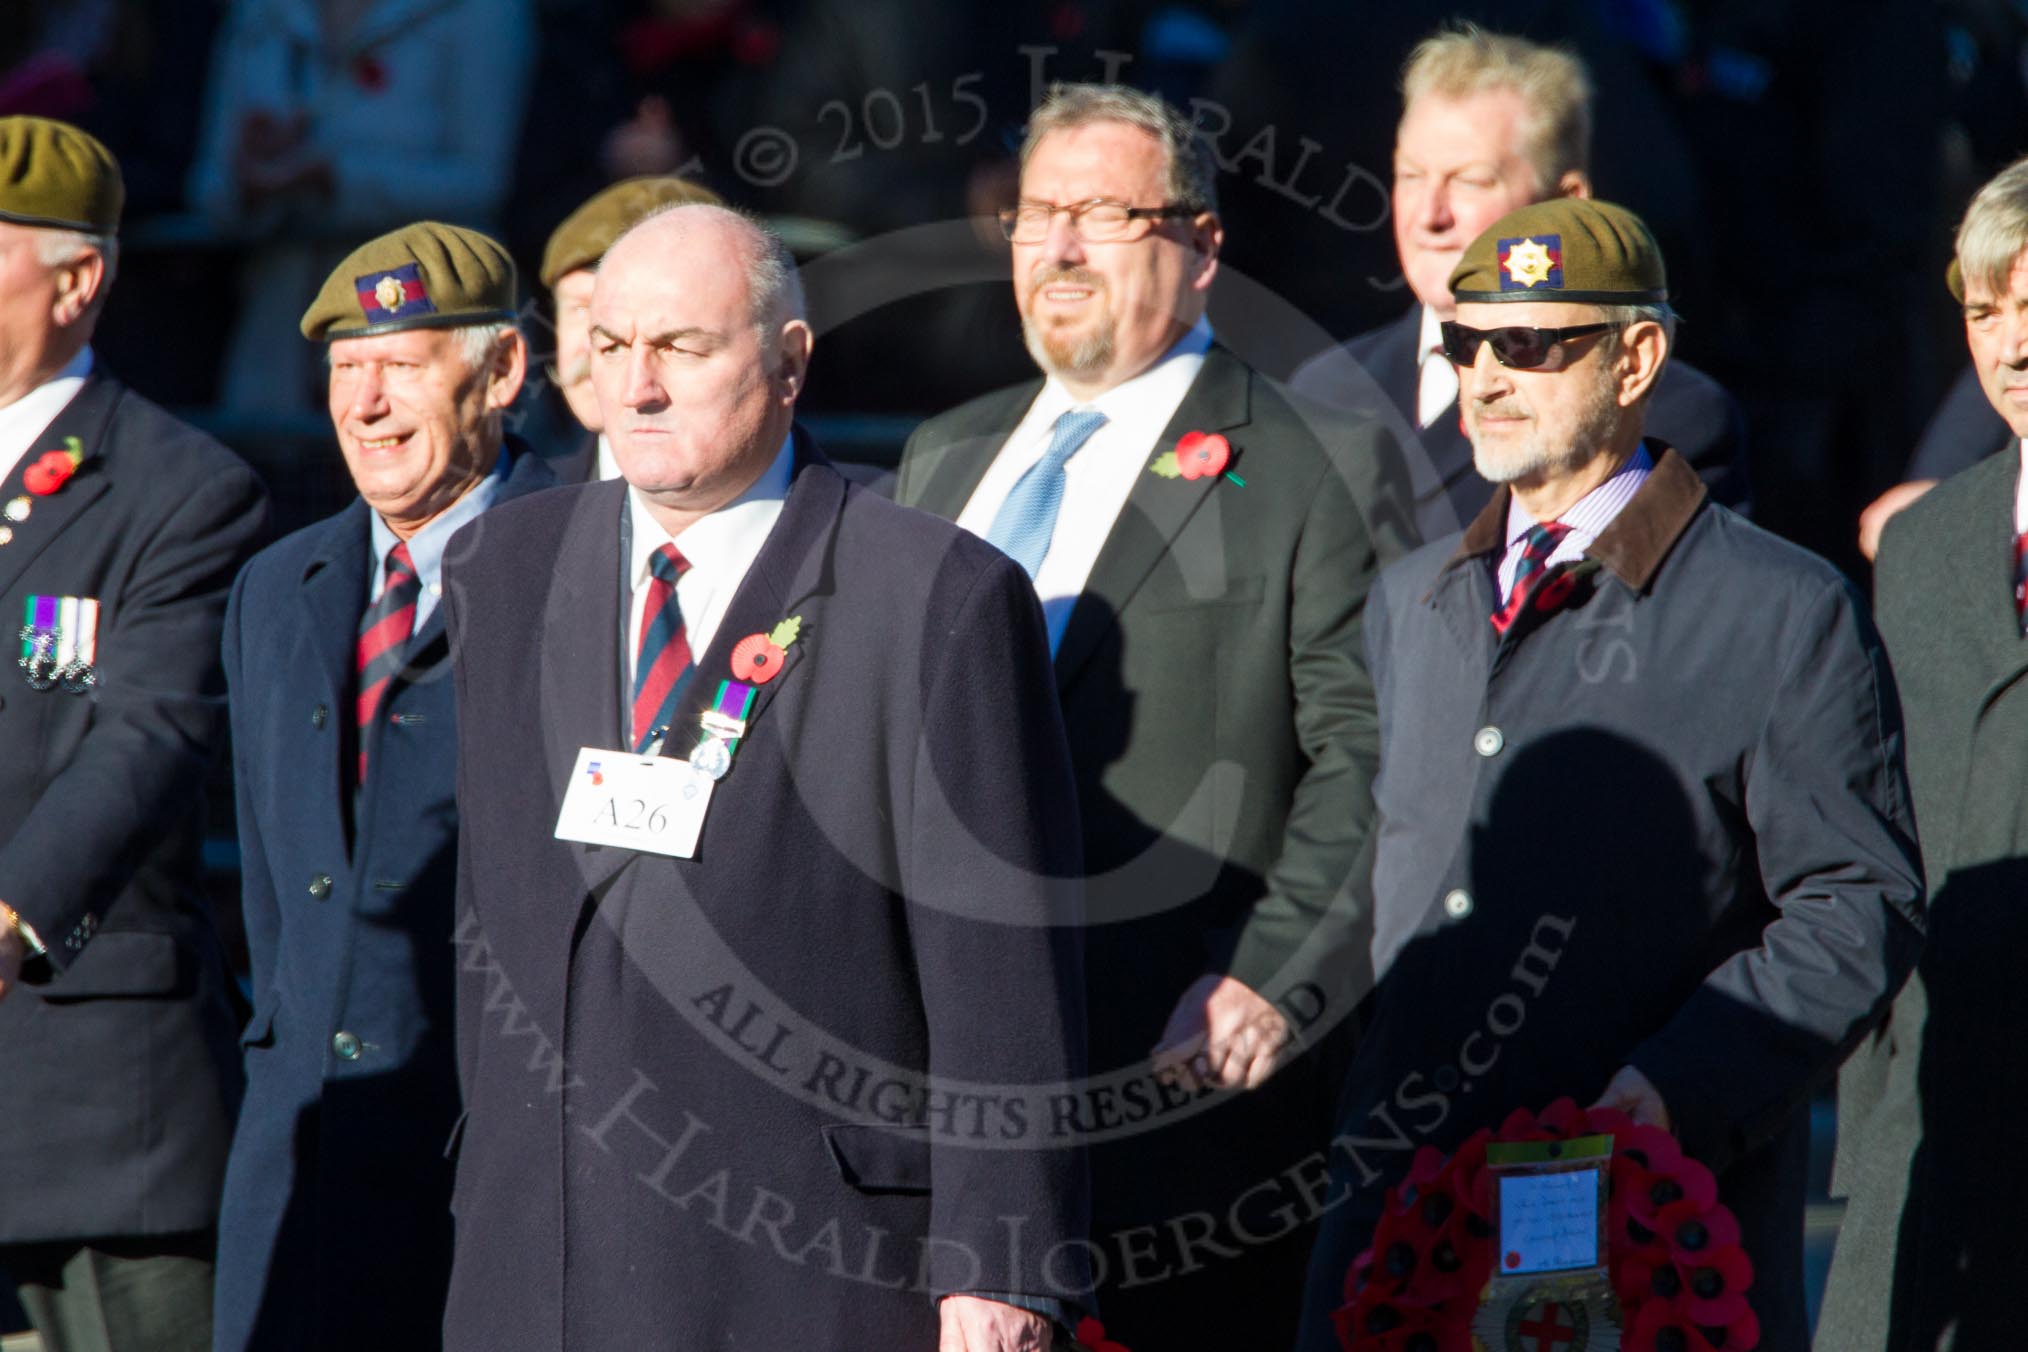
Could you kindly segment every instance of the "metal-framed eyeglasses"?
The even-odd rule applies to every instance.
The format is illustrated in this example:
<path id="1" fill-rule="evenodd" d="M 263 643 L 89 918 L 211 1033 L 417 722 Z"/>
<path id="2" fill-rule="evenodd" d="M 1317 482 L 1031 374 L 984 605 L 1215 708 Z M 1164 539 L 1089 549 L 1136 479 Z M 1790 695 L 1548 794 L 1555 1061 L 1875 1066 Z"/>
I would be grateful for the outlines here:
<path id="1" fill-rule="evenodd" d="M 1138 207 L 1114 199 L 1096 198 L 1064 205 L 1026 200 L 996 213 L 1004 235 L 1011 243 L 1032 244 L 1046 240 L 1054 217 L 1059 213 L 1067 214 L 1074 237 L 1086 243 L 1118 242 L 1141 238 L 1153 226 L 1140 223 L 1181 216 L 1195 216 L 1199 210 L 1183 204 L 1171 203 L 1153 207 Z"/>

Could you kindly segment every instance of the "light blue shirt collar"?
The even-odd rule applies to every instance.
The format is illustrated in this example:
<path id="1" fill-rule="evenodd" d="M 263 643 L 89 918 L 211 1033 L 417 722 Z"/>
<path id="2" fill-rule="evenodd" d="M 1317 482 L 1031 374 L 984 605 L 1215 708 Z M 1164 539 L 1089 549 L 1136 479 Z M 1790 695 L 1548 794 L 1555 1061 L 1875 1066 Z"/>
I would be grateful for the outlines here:
<path id="1" fill-rule="evenodd" d="M 492 471 L 448 509 L 426 525 L 407 541 L 409 555 L 420 582 L 414 625 L 418 633 L 437 605 L 443 556 L 449 540 L 458 529 L 484 512 L 497 498 L 507 478 L 512 456 L 504 445 Z M 376 512 L 369 513 L 372 550 L 368 594 L 369 606 L 385 588 L 385 560 L 400 539 Z"/>

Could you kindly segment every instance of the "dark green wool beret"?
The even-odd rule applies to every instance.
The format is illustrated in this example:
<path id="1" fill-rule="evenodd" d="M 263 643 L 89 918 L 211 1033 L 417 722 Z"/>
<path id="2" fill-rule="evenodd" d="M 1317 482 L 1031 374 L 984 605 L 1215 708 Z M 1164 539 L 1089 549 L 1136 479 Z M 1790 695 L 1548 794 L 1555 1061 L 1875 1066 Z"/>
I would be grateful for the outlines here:
<path id="1" fill-rule="evenodd" d="M 665 206 L 683 204 L 723 205 L 722 197 L 701 185 L 674 177 L 638 177 L 618 182 L 588 199 L 557 227 L 548 240 L 539 268 L 539 279 L 544 287 L 552 290 L 560 278 L 573 271 L 595 266 L 620 236 L 645 216 Z"/>
<path id="2" fill-rule="evenodd" d="M 1558 197 L 1517 209 L 1497 221 L 1467 247 L 1448 284 L 1458 302 L 1557 301 L 1603 305 L 1656 305 L 1669 300 L 1663 256 L 1646 226 L 1634 213 L 1614 204 L 1585 198 Z"/>
<path id="3" fill-rule="evenodd" d="M 116 234 L 124 201 L 124 187 L 118 162 L 102 143 L 76 126 L 44 118 L 20 115 L 0 117 L 0 219 L 28 226 L 75 230 L 99 235 Z"/>
<path id="4" fill-rule="evenodd" d="M 299 327 L 307 339 L 328 341 L 428 327 L 461 327 L 516 319 L 516 269 L 504 246 L 481 232 L 436 222 L 419 222 L 374 239 L 356 249 L 334 269 L 303 316 Z"/>

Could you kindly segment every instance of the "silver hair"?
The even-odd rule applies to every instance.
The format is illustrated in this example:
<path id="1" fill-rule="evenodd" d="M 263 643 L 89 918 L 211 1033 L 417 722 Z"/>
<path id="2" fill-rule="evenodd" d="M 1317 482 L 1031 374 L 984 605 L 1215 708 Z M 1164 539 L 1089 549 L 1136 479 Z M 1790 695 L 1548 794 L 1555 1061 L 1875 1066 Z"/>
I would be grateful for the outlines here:
<path id="1" fill-rule="evenodd" d="M 468 370 L 478 371 L 490 361 L 502 338 L 509 332 L 519 332 L 518 324 L 509 319 L 481 324 L 460 326 L 452 330 L 457 339 Z"/>
<path id="2" fill-rule="evenodd" d="M 105 274 L 98 294 L 102 297 L 109 288 L 117 271 L 119 256 L 119 243 L 116 235 L 50 228 L 41 230 L 37 244 L 39 261 L 44 267 L 55 268 L 74 263 L 87 250 L 98 252 L 103 260 Z"/>
<path id="3" fill-rule="evenodd" d="M 1165 152 L 1168 201 L 1196 213 L 1218 211 L 1214 162 L 1209 149 L 1188 117 L 1159 96 L 1128 87 L 1108 84 L 1053 83 L 1030 117 L 1020 155 L 1023 167 L 1040 141 L 1052 132 L 1108 122 L 1126 123 L 1155 136 Z"/>
<path id="4" fill-rule="evenodd" d="M 1624 330 L 1631 325 L 1642 322 L 1652 322 L 1661 325 L 1665 338 L 1663 369 L 1674 354 L 1678 315 L 1666 301 L 1659 304 L 1598 306 L 1600 321 L 1616 325 L 1615 330 L 1602 336 L 1605 342 L 1612 345 L 1604 350 L 1608 356 L 1624 341 Z M 1651 400 L 1660 375 L 1650 386 L 1643 402 Z"/>
<path id="5" fill-rule="evenodd" d="M 2028 156 L 2014 162 L 1984 185 L 1973 198 L 1956 233 L 1955 256 L 1967 292 L 1975 285 L 1988 294 L 1998 296 L 2007 292 L 2014 263 L 2028 248 Z"/>

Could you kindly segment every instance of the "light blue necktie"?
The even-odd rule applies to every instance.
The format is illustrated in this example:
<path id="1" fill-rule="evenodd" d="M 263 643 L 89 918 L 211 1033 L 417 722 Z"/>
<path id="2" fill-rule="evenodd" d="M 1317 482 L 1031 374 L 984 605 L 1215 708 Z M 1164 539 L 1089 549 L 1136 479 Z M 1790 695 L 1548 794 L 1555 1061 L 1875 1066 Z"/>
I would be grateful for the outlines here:
<path id="1" fill-rule="evenodd" d="M 1050 443 L 1043 456 L 1020 477 L 997 512 L 986 538 L 1024 568 L 1033 580 L 1048 552 L 1065 490 L 1065 464 L 1108 419 L 1103 413 L 1088 409 L 1071 409 L 1060 415 L 1053 424 Z"/>

